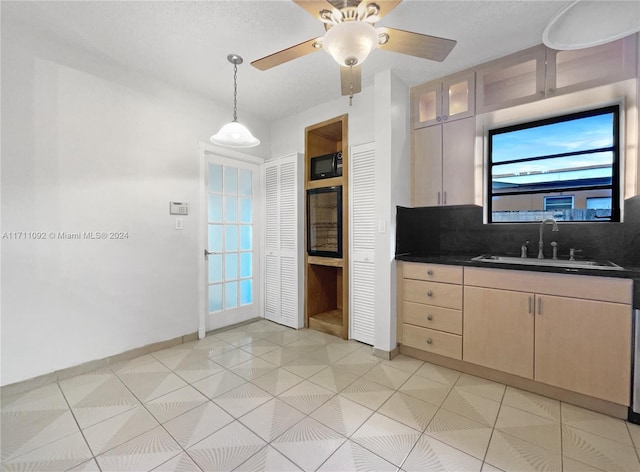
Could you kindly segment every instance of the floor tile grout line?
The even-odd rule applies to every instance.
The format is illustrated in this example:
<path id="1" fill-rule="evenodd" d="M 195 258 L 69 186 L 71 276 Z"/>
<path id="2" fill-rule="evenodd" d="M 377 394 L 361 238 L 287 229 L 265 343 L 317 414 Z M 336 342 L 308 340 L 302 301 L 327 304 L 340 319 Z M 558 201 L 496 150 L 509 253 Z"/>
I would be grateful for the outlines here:
<path id="1" fill-rule="evenodd" d="M 506 387 L 505 385 L 501 399 L 499 403 L 499 408 L 494 421 L 489 439 L 482 461 L 481 470 L 486 461 L 488 453 L 494 434 L 496 431 L 496 426 L 503 404 L 506 393 Z"/>
<path id="2" fill-rule="evenodd" d="M 628 421 L 625 422 L 625 423 L 633 446 L 639 461 L 640 463 L 640 448 L 636 446 L 633 436 L 631 432 L 630 424 L 632 424 Z M 637 445 L 640 446 L 640 444 Z M 640 424 L 639 427 L 640 429 Z M 639 436 L 640 438 L 640 433 Z"/>
<path id="3" fill-rule="evenodd" d="M 56 381 L 57 386 L 67 405 L 69 409 L 81 435 L 88 449 L 91 454 L 93 460 L 96 464 L 99 470 L 102 471 L 102 468 L 98 462 L 95 454 L 88 441 L 82 428 L 81 428 L 77 418 L 59 382 L 60 381 Z M 84 461 L 72 466 L 76 467 L 81 464 L 89 461 Z"/>

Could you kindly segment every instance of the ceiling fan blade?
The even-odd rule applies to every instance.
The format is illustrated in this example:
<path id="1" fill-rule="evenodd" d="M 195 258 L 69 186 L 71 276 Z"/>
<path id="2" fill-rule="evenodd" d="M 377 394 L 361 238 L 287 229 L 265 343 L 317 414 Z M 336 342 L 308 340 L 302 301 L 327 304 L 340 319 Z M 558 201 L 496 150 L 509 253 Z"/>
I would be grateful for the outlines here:
<path id="1" fill-rule="evenodd" d="M 351 67 L 341 66 L 340 70 L 341 82 L 341 89 L 342 95 L 352 95 L 361 92 L 361 70 L 360 66 L 356 65 Z"/>
<path id="2" fill-rule="evenodd" d="M 456 41 L 392 28 L 382 27 L 376 28 L 379 35 L 384 34 L 388 35 L 388 41 L 384 44 L 380 44 L 379 48 L 435 61 L 442 62 L 449 54 L 456 44 Z"/>
<path id="3" fill-rule="evenodd" d="M 333 5 L 326 0 L 293 0 L 294 3 L 302 8 L 317 19 L 323 21 L 319 13 L 319 12 L 323 10 L 334 11 L 335 9 Z"/>
<path id="4" fill-rule="evenodd" d="M 260 70 L 266 70 L 292 60 L 320 50 L 321 48 L 314 47 L 314 43 L 318 42 L 322 38 L 315 38 L 264 57 L 251 62 L 253 66 Z"/>

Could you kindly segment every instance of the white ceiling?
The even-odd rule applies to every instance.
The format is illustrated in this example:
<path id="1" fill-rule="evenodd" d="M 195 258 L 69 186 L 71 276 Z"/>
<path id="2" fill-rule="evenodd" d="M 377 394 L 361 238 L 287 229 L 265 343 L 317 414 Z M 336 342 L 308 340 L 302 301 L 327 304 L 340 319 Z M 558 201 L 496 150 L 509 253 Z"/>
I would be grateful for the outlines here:
<path id="1" fill-rule="evenodd" d="M 249 0 L 217 1 L 86 1 L 2 2 L 2 22 L 53 36 L 107 59 L 217 101 L 232 110 L 233 70 L 226 57 L 230 52 L 242 55 L 245 61 L 238 70 L 238 114 L 241 121 L 243 112 L 268 120 L 277 119 L 340 97 L 339 66 L 323 50 L 266 71 L 259 71 L 250 65 L 251 61 L 323 34 L 322 24 L 289 0 L 253 1 Z M 405 0 L 377 24 L 457 40 L 457 46 L 443 64 L 381 50 L 375 50 L 362 66 L 363 87 L 371 85 L 377 72 L 390 69 L 409 86 L 417 84 L 541 43 L 543 30 L 551 18 L 571 1 L 527 1 L 443 0 L 437 1 Z"/>

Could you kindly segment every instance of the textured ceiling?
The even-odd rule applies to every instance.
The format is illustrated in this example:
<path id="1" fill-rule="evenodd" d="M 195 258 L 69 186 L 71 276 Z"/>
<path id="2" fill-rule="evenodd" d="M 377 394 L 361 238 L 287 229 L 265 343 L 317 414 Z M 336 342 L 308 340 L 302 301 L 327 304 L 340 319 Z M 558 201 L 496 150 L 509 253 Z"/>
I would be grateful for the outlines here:
<path id="1" fill-rule="evenodd" d="M 287 0 L 255 1 L 143 1 L 2 2 L 2 22 L 55 37 L 102 57 L 192 92 L 206 96 L 232 108 L 232 66 L 225 60 L 228 53 L 240 54 L 246 62 L 238 70 L 239 118 L 245 112 L 264 119 L 273 120 L 340 97 L 339 67 L 323 50 L 266 71 L 260 71 L 249 65 L 251 61 L 323 34 L 323 25 L 298 6 Z M 381 50 L 375 50 L 362 66 L 363 87 L 371 85 L 377 72 L 390 69 L 408 85 L 415 85 L 539 43 L 545 26 L 554 15 L 570 1 L 508 1 L 406 0 L 379 22 L 377 26 L 387 26 L 457 40 L 458 44 L 443 64 Z"/>

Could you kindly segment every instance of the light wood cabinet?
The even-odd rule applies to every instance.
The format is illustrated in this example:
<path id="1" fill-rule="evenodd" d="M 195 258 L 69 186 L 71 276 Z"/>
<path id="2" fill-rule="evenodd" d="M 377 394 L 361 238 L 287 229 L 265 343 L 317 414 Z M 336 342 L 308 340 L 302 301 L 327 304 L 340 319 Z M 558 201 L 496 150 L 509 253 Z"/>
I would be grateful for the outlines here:
<path id="1" fill-rule="evenodd" d="M 535 336 L 535 380 L 545 383 L 624 405 L 629 405 L 631 342 L 631 312 L 630 305 L 543 295 L 536 295 Z"/>
<path id="2" fill-rule="evenodd" d="M 464 287 L 464 303 L 463 360 L 480 365 L 527 378 L 533 378 L 534 318 L 534 295 L 529 293 L 473 287 Z"/>
<path id="3" fill-rule="evenodd" d="M 629 405 L 631 342 L 631 292 L 632 284 L 631 280 L 600 277 L 577 276 L 494 269 L 465 268 L 464 303 L 463 360 L 582 394 L 623 405 Z"/>
<path id="4" fill-rule="evenodd" d="M 475 72 L 468 71 L 416 86 L 411 89 L 411 103 L 413 128 L 415 129 L 473 116 L 475 112 Z"/>
<path id="5" fill-rule="evenodd" d="M 399 340 L 404 345 L 456 359 L 462 359 L 462 289 L 463 267 L 404 262 L 401 266 L 401 280 L 399 309 L 400 313 Z"/>
<path id="6" fill-rule="evenodd" d="M 412 193 L 414 206 L 429 206 L 473 204 L 475 199 L 474 178 L 474 162 L 476 125 L 474 116 L 436 126 L 432 126 L 414 130 L 412 136 Z"/>
<path id="7" fill-rule="evenodd" d="M 603 45 L 577 50 L 557 51 L 541 45 L 530 48 L 479 66 L 476 70 L 476 103 L 477 114 L 523 104 L 554 96 L 577 91 L 634 77 L 637 60 L 636 34 Z"/>

